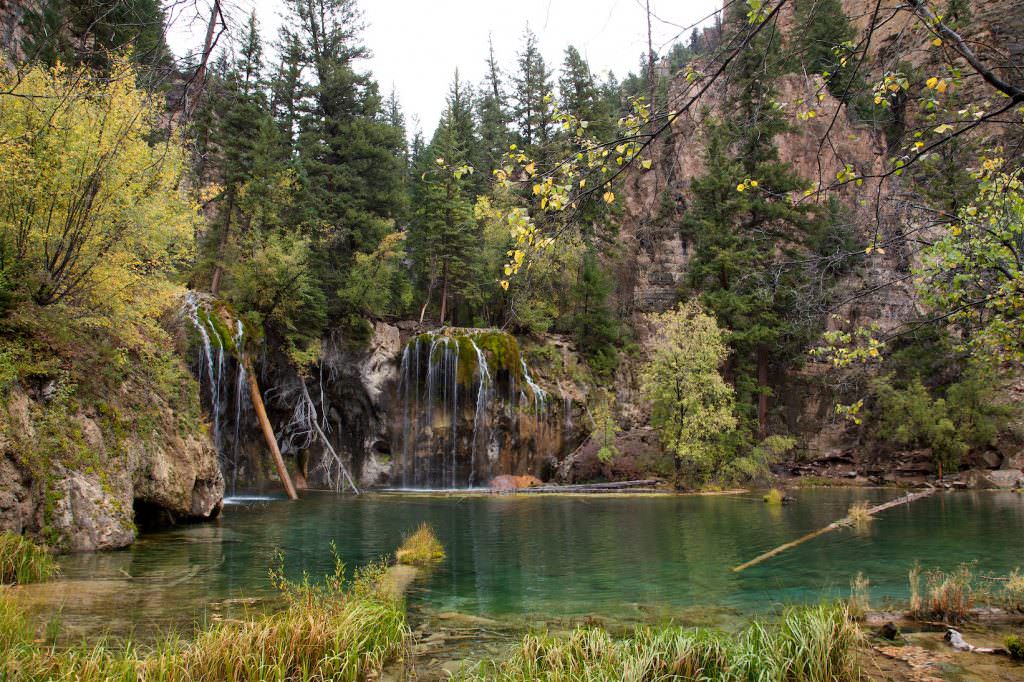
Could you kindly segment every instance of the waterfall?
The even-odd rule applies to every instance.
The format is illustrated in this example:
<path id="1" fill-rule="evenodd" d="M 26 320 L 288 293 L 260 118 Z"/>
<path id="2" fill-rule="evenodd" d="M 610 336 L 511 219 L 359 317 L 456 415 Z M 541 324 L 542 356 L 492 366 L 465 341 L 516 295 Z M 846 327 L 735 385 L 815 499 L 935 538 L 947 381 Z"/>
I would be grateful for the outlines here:
<path id="1" fill-rule="evenodd" d="M 201 389 L 205 380 L 209 390 L 209 411 L 212 423 L 212 438 L 225 479 L 230 482 L 232 493 L 236 490 L 240 460 L 240 428 L 246 404 L 247 388 L 246 370 L 242 363 L 236 361 L 237 366 L 233 390 L 235 403 L 233 440 L 229 454 L 224 444 L 222 419 L 230 419 L 231 385 L 228 362 L 231 358 L 225 354 L 233 348 L 240 349 L 244 346 L 244 326 L 237 319 L 234 333 L 230 335 L 227 329 L 220 330 L 214 320 L 215 313 L 208 308 L 207 303 L 194 292 L 187 292 L 182 310 L 197 332 L 200 345 L 199 351 L 198 378 Z"/>
<path id="2" fill-rule="evenodd" d="M 528 433 L 539 433 L 544 427 L 547 417 L 548 394 L 535 380 L 513 336 L 494 330 L 461 330 L 443 329 L 418 336 L 409 341 L 402 352 L 398 394 L 400 402 L 401 436 L 400 460 L 395 463 L 396 481 L 404 488 L 461 488 L 485 484 L 494 475 L 523 469 L 525 465 L 504 463 L 505 471 L 498 470 L 502 454 L 527 448 L 520 440 L 520 420 L 523 414 L 532 416 L 532 421 L 523 422 Z"/>
<path id="3" fill-rule="evenodd" d="M 233 496 L 236 492 L 239 463 L 240 437 L 240 428 L 243 412 L 243 407 L 246 396 L 247 379 L 245 366 L 243 362 L 237 362 L 236 397 L 236 405 L 232 463 L 231 492 Z M 240 354 L 244 346 L 244 326 L 240 320 L 236 320 L 236 332 L 234 338 L 235 347 Z"/>

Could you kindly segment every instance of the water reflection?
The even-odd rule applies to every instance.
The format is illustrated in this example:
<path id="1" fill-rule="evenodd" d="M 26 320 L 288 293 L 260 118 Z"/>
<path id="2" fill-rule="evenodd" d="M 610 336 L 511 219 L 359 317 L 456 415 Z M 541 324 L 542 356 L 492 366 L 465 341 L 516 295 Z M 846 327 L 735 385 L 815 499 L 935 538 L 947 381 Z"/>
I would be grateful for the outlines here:
<path id="1" fill-rule="evenodd" d="M 682 497 L 464 497 L 365 495 L 357 498 L 308 493 L 301 502 L 236 501 L 216 523 L 184 527 L 144 537 L 129 550 L 62 558 L 63 580 L 18 591 L 38 614 L 61 605 L 64 628 L 75 637 L 107 632 L 148 636 L 171 628 L 187 631 L 197 622 L 234 617 L 248 609 L 272 608 L 274 601 L 267 574 L 278 549 L 284 551 L 286 573 L 321 575 L 333 567 L 328 544 L 333 540 L 350 568 L 389 555 L 421 520 L 431 523 L 448 552 L 448 561 L 410 594 L 412 608 L 534 619 L 577 614 L 596 614 L 617 618 L 719 620 L 792 603 L 848 594 L 850 579 L 860 570 L 870 579 L 872 599 L 906 597 L 906 572 L 916 559 L 925 567 L 952 567 L 962 561 L 977 560 L 980 571 L 1007 572 L 1024 559 L 1024 536 L 1007 530 L 1024 524 L 1024 499 L 1011 493 L 944 493 L 886 513 L 863 530 L 845 529 L 822 536 L 737 575 L 730 568 L 845 515 L 855 501 L 879 502 L 897 496 L 899 491 L 826 489 L 798 492 L 796 503 L 779 508 L 764 504 L 758 496 Z"/>

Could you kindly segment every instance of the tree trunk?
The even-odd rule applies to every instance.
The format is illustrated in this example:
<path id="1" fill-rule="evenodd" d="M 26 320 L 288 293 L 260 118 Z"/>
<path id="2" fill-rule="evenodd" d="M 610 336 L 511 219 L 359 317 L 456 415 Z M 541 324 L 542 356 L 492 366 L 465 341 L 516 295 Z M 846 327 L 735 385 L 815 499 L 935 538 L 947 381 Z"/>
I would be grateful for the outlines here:
<path id="1" fill-rule="evenodd" d="M 221 16 L 221 0 L 213 0 L 210 18 L 208 24 L 201 58 L 193 79 L 196 85 L 194 95 L 191 100 L 185 99 L 184 114 L 190 118 L 195 107 L 194 103 L 198 101 L 199 96 L 204 88 L 208 63 L 213 51 L 218 20 Z"/>
<path id="2" fill-rule="evenodd" d="M 446 261 L 442 270 L 442 288 L 441 297 L 440 320 L 440 326 L 444 326 L 447 310 L 448 284 L 448 265 Z"/>
<path id="3" fill-rule="evenodd" d="M 234 192 L 230 193 L 224 227 L 218 243 L 217 260 L 211 282 L 210 292 L 214 297 L 219 296 L 219 292 L 223 271 L 223 264 L 224 253 L 229 239 L 234 205 Z"/>
<path id="4" fill-rule="evenodd" d="M 249 360 L 244 359 L 251 399 L 266 442 L 270 450 L 276 468 L 286 493 L 291 500 L 297 500 L 298 498 L 295 488 L 285 466 L 283 459 L 277 444 L 276 437 L 267 415 L 253 366 Z"/>
<path id="5" fill-rule="evenodd" d="M 763 438 L 767 435 L 768 399 L 768 383 L 769 378 L 768 367 L 768 354 L 766 349 L 762 347 L 757 350 L 758 386 L 760 390 L 758 397 L 758 419 L 760 436 Z"/>

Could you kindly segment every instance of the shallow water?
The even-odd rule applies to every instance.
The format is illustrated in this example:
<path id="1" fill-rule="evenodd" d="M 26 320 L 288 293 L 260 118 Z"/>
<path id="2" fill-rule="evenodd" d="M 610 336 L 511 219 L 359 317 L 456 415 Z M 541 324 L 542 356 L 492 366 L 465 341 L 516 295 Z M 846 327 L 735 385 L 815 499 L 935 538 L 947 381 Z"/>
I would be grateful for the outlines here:
<path id="1" fill-rule="evenodd" d="M 860 570 L 870 579 L 873 605 L 907 596 L 907 571 L 917 560 L 926 568 L 953 568 L 960 562 L 977 560 L 980 572 L 1004 573 L 1024 563 L 1024 496 L 1001 492 L 945 493 L 885 512 L 865 530 L 844 529 L 819 537 L 737 575 L 730 568 L 841 517 L 855 500 L 883 501 L 902 494 L 894 490 L 820 489 L 797 491 L 795 504 L 770 508 L 756 496 L 452 496 L 381 494 L 356 497 L 306 492 L 300 502 L 236 498 L 216 523 L 184 527 L 145 536 L 125 551 L 62 557 L 63 580 L 26 590 L 23 596 L 41 612 L 62 603 L 61 621 L 70 637 L 133 633 L 143 637 L 260 607 L 272 593 L 266 571 L 280 548 L 288 575 L 321 575 L 331 569 L 330 541 L 349 566 L 361 565 L 392 553 L 405 535 L 423 521 L 433 524 L 449 559 L 410 594 L 410 605 L 418 612 L 452 611 L 533 621 L 581 614 L 721 623 L 788 604 L 848 595 L 850 579 Z"/>

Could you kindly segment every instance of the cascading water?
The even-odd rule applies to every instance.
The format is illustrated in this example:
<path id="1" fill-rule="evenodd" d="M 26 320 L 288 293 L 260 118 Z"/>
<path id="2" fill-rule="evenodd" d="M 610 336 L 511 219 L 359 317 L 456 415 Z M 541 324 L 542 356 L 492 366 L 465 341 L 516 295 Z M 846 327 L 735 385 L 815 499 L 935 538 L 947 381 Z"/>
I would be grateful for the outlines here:
<path id="1" fill-rule="evenodd" d="M 495 475 L 507 473 L 531 473 L 534 451 L 538 446 L 533 435 L 544 432 L 548 416 L 548 394 L 533 378 L 513 336 L 493 330 L 462 330 L 445 329 L 414 337 L 403 350 L 398 394 L 401 404 L 401 454 L 395 465 L 396 482 L 406 488 L 463 488 L 484 484 Z"/>
<path id="2" fill-rule="evenodd" d="M 200 341 L 200 351 L 198 378 L 201 387 L 205 380 L 209 388 L 209 412 L 212 424 L 212 437 L 225 480 L 230 482 L 232 495 L 237 487 L 240 464 L 240 428 L 247 404 L 246 376 L 244 364 L 236 361 L 236 378 L 233 388 L 230 384 L 228 369 L 230 353 L 226 358 L 225 354 L 230 348 L 241 349 L 244 344 L 244 326 L 237 320 L 234 334 L 228 334 L 226 330 L 220 330 L 214 320 L 214 315 L 203 300 L 195 292 L 189 292 L 185 297 L 184 312 L 196 330 Z M 232 416 L 227 412 L 230 404 L 232 387 L 234 391 L 234 431 L 229 454 L 225 446 L 221 423 Z"/>

